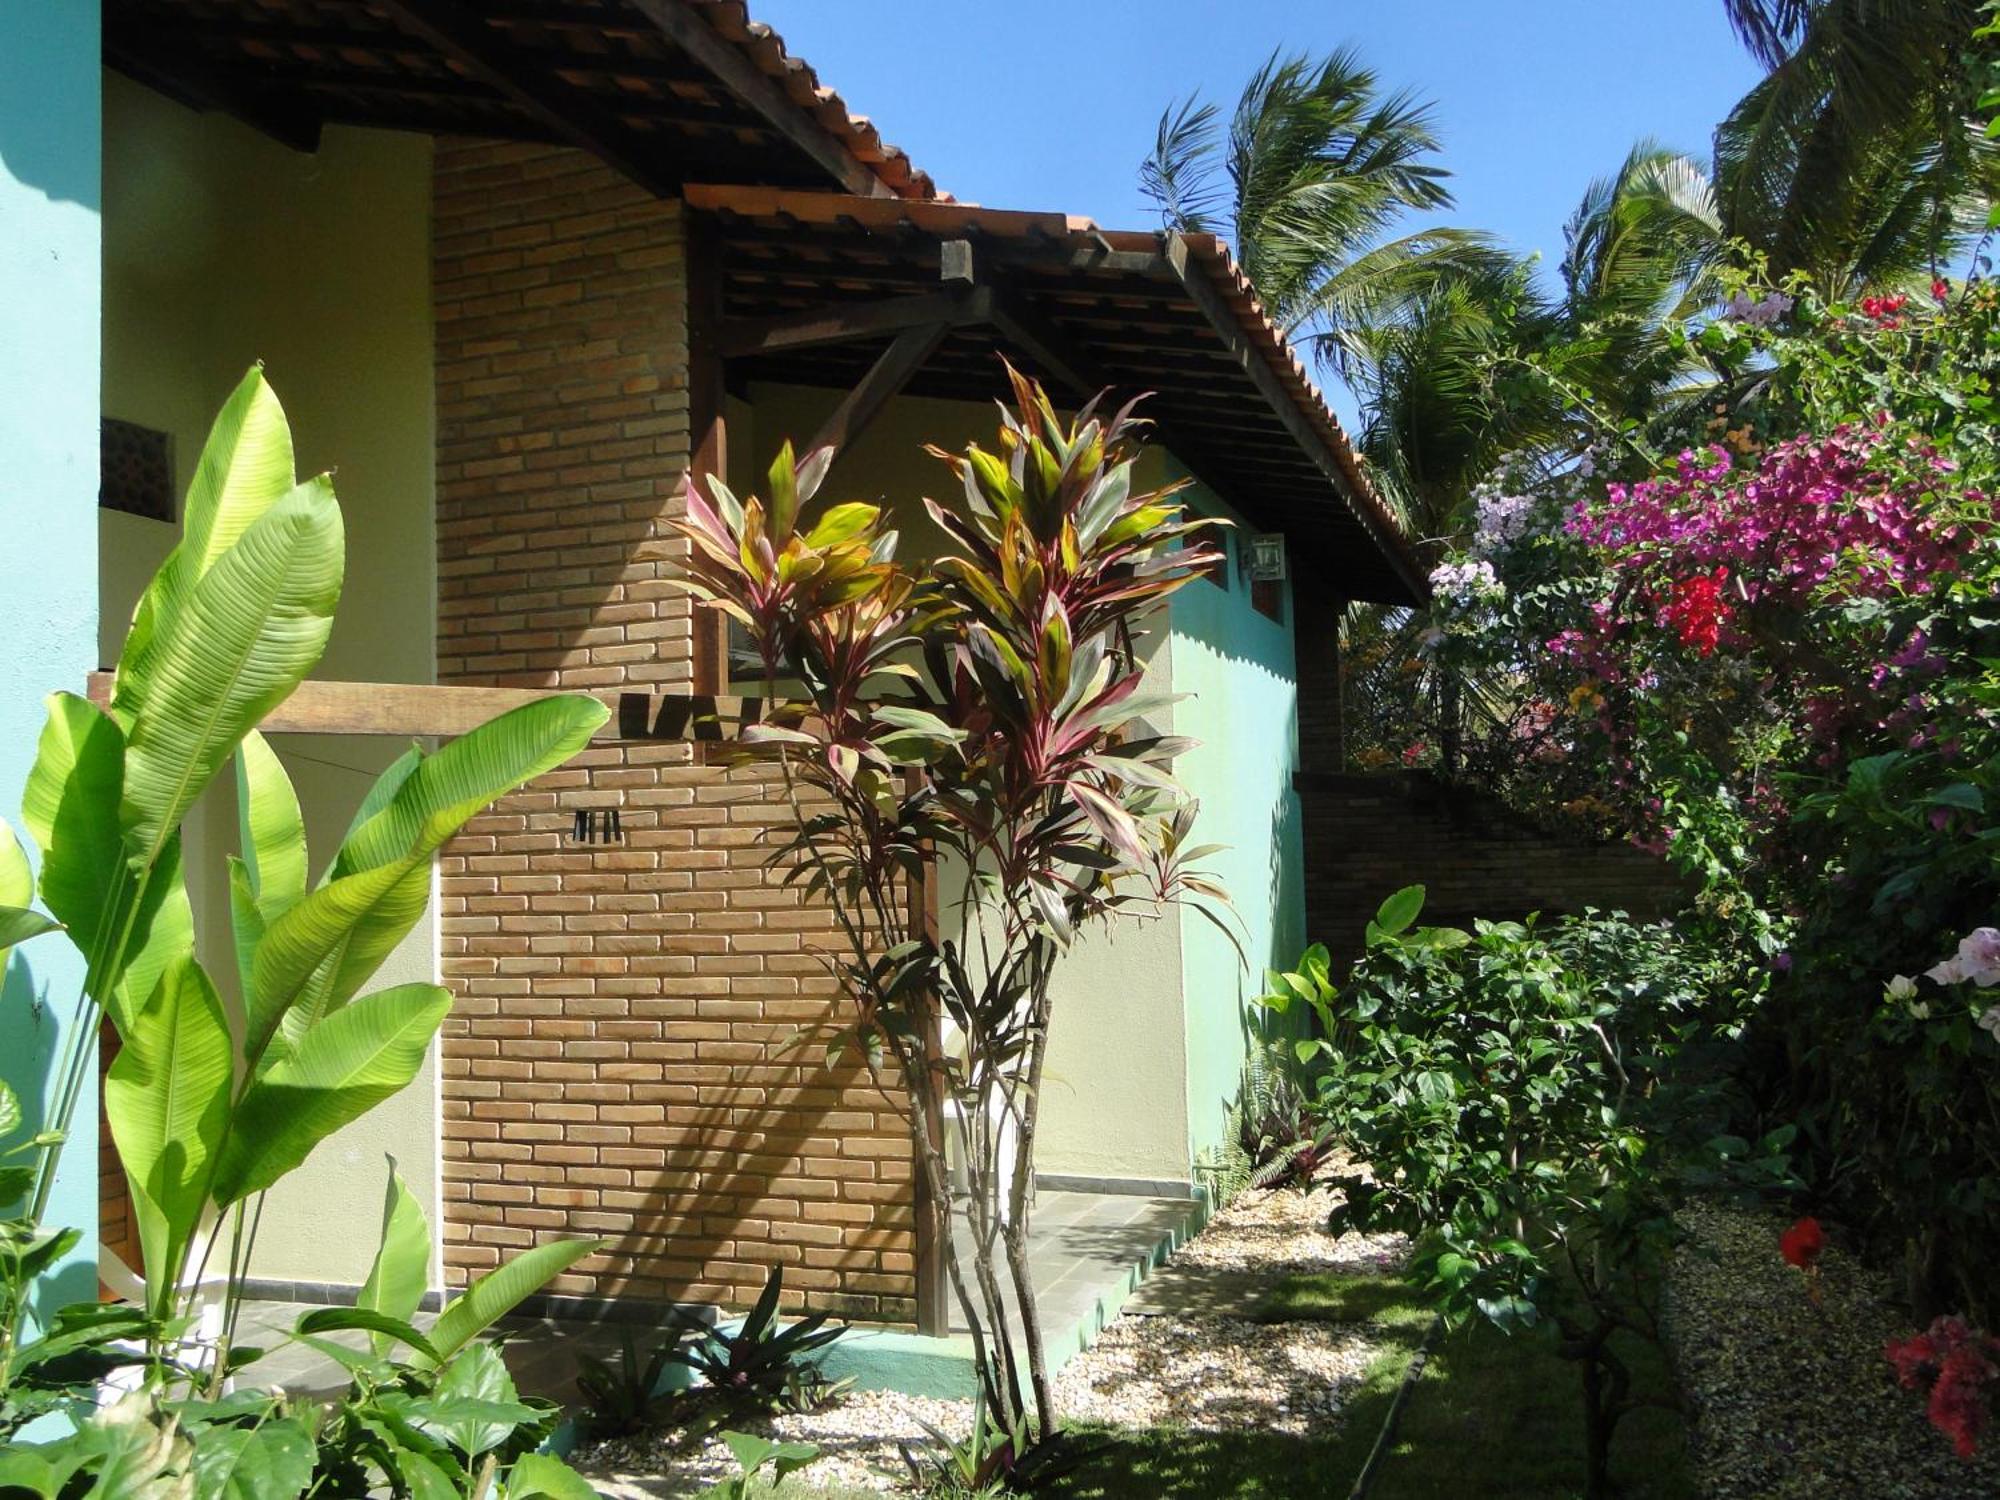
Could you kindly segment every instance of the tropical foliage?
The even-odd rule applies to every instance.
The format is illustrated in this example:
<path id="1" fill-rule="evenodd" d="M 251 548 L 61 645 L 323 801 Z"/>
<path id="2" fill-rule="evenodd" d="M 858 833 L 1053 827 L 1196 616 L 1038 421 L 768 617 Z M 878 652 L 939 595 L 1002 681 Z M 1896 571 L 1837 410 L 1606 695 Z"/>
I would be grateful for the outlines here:
<path id="1" fill-rule="evenodd" d="M 434 752 L 412 749 L 380 777 L 315 880 L 298 800 L 280 760 L 255 728 L 316 665 L 331 628 L 345 565 L 340 515 L 328 477 L 296 481 L 285 415 L 258 370 L 251 370 L 217 416 L 185 503 L 183 536 L 142 596 L 105 705 L 57 691 L 23 798 L 24 822 L 41 856 L 37 882 L 11 835 L 0 841 L 9 938 L 60 924 L 86 963 L 47 1120 L 26 1120 L 11 1093 L 0 1097 L 0 1120 L 36 1164 L 5 1169 L 25 1211 L 5 1224 L 4 1365 L 0 1365 L 0 1477 L 32 1495 L 177 1493 L 297 1496 L 316 1483 L 354 1494 L 387 1483 L 401 1495 L 588 1495 L 562 1465 L 526 1454 L 551 1426 L 549 1410 L 519 1401 L 496 1353 L 478 1335 L 595 1244 L 570 1240 L 537 1247 L 474 1283 L 422 1335 L 409 1322 L 427 1288 L 431 1239 L 416 1200 L 392 1173 L 383 1243 L 357 1307 L 308 1313 L 289 1336 L 347 1364 L 355 1385 L 331 1410 L 249 1391 L 260 1350 L 237 1339 L 243 1292 L 265 1194 L 327 1138 L 412 1081 L 450 1005 L 448 992 L 428 983 L 369 990 L 370 977 L 427 906 L 432 856 L 476 811 L 579 751 L 607 712 L 591 698 L 551 697 L 505 715 Z M 92 1070 L 100 1016 L 115 1026 L 121 1046 L 104 1082 L 104 1110 L 130 1189 L 144 1257 L 144 1305 L 62 1307 L 37 1331 L 29 1318 L 35 1281 L 77 1242 L 75 1232 L 43 1223 L 56 1167 Z M 233 762 L 245 853 L 228 868 L 236 975 L 220 986 L 196 957 L 179 828 L 196 798 Z M 76 1418 L 70 1435 L 34 1444 L 21 1435 L 28 1420 L 61 1410 Z M 98 1382 L 109 1377 L 132 1394 L 88 1416 Z M 326 1334 L 367 1330 L 372 1346 L 359 1356 Z"/>
<path id="2" fill-rule="evenodd" d="M 798 821 L 776 858 L 800 887 L 830 903 L 843 940 L 833 966 L 852 1009 L 830 1046 L 887 1067 L 911 1101 L 943 1093 L 962 1120 L 970 1195 L 967 1258 L 953 1236 L 946 1255 L 950 1286 L 973 1333 L 987 1406 L 1011 1432 L 1031 1409 L 1043 1435 L 1056 1429 L 1026 1253 L 1035 1133 L 1056 966 L 1083 930 L 1179 900 L 1220 900 L 1221 892 L 1190 868 L 1193 809 L 1168 770 L 1186 742 L 1147 730 L 1142 718 L 1170 701 L 1144 693 L 1140 630 L 1146 615 L 1217 556 L 1171 496 L 1135 485 L 1140 426 L 1129 410 L 1061 419 L 1037 385 L 1014 375 L 1015 402 L 992 449 L 937 454 L 956 483 L 952 505 L 925 500 L 945 547 L 929 568 L 905 566 L 876 506 L 848 502 L 806 514 L 831 456 L 781 453 L 769 472 L 770 499 L 739 499 L 717 480 L 687 493 L 688 587 L 747 626 L 772 682 L 797 681 L 804 697 L 744 738 L 779 765 Z M 942 1223 L 952 1203 L 937 1115 L 916 1109 L 922 1191 Z M 959 905 L 935 933 L 910 898 L 932 858 L 964 885 Z M 1004 1273 L 1022 1310 L 1018 1332 L 1002 1298 Z M 939 1045 L 943 1021 L 964 1041 L 949 1052 Z"/>
<path id="3" fill-rule="evenodd" d="M 1309 1008 L 1318 1024 L 1294 1048 L 1310 1073 L 1315 1115 L 1363 1168 L 1333 1180 L 1343 1193 L 1342 1226 L 1406 1231 L 1419 1242 L 1413 1270 L 1451 1321 L 1482 1320 L 1509 1332 L 1547 1322 L 1558 1331 L 1557 1350 L 1581 1372 L 1589 1495 L 1608 1494 L 1612 1434 L 1637 1403 L 1621 1340 L 1659 1338 L 1659 1299 L 1667 1255 L 1678 1241 L 1672 1210 L 1687 1187 L 1783 1182 L 1784 1130 L 1752 1147 L 1718 1130 L 1719 1104 L 1705 1068 L 1715 1044 L 1736 1029 L 1755 990 L 1715 950 L 1664 924 L 1639 925 L 1611 913 L 1547 923 L 1478 922 L 1472 931 L 1418 926 L 1425 892 L 1414 886 L 1390 896 L 1368 927 L 1365 951 L 1344 983 L 1333 978 L 1325 948 L 1309 949 L 1296 972 L 1274 974 L 1264 1004 L 1280 1014 Z"/>

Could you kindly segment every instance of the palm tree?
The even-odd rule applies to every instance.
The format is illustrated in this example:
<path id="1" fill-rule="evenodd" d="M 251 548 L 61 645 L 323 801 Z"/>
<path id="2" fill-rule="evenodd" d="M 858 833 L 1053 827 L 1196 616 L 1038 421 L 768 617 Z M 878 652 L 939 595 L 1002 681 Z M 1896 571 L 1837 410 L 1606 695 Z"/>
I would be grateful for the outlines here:
<path id="1" fill-rule="evenodd" d="M 1768 257 L 1773 274 L 1804 272 L 1830 297 L 1927 280 L 1955 262 L 1982 227 L 2000 181 L 1994 148 L 1971 118 L 1995 47 L 1973 36 L 1981 0 L 1724 0 L 1733 24 L 1768 73 L 1734 109 L 1715 134 L 1717 204 L 1728 231 Z"/>
<path id="2" fill-rule="evenodd" d="M 1419 292 L 1446 269 L 1492 258 L 1486 238 L 1442 227 L 1396 236 L 1390 233 L 1405 214 L 1435 212 L 1451 206 L 1430 107 L 1404 91 L 1384 94 L 1377 76 L 1351 49 L 1341 49 L 1316 63 L 1304 56 L 1272 56 L 1247 83 L 1224 133 L 1216 106 L 1189 98 L 1163 113 L 1153 154 L 1141 167 L 1141 183 L 1170 230 L 1218 232 L 1228 239 L 1267 308 L 1286 333 L 1327 341 L 1332 358 L 1342 356 L 1346 331 L 1378 319 Z"/>

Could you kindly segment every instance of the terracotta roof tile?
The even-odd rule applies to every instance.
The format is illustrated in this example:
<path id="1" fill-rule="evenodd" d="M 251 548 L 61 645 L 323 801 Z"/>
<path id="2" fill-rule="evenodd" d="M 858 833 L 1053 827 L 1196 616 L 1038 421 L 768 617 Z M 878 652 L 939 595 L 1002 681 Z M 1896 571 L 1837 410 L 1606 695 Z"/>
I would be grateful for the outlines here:
<path id="1" fill-rule="evenodd" d="M 821 83 L 814 69 L 803 59 L 789 54 L 782 37 L 770 26 L 751 17 L 743 0 L 686 0 L 718 34 L 738 47 L 763 73 L 780 83 L 795 103 L 808 110 L 858 160 L 899 197 L 918 199 L 945 199 L 926 172 L 919 170 L 902 149 L 883 140 L 870 118 L 853 113 L 837 91 Z"/>

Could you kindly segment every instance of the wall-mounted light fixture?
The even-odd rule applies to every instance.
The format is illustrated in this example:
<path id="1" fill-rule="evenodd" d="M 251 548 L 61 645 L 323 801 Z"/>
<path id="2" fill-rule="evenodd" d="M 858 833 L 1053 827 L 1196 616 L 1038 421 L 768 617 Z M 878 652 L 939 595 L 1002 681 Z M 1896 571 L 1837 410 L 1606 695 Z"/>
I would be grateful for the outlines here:
<path id="1" fill-rule="evenodd" d="M 1242 564 L 1246 576 L 1250 581 L 1268 583 L 1285 581 L 1287 575 L 1285 541 L 1282 533 L 1251 534 L 1245 538 L 1242 550 Z"/>

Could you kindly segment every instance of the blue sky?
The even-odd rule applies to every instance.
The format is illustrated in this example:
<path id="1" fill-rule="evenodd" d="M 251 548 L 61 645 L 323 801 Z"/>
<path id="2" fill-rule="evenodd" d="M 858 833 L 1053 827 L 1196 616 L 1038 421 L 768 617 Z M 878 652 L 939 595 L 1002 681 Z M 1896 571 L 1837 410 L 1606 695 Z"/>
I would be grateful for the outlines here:
<path id="1" fill-rule="evenodd" d="M 1228 109 L 1244 82 L 1274 48 L 1319 53 L 1352 42 L 1384 81 L 1434 100 L 1458 203 L 1453 222 L 1488 229 L 1553 264 L 1561 251 L 1561 228 L 1590 178 L 1612 171 L 1635 140 L 1647 134 L 1707 159 L 1712 126 L 1758 75 L 1727 25 L 1720 0 L 977 0 L 751 0 L 752 15 L 773 25 L 846 98 L 958 197 L 1000 207 L 1085 212 L 1111 228 L 1149 228 L 1157 222 L 1135 181 L 1164 105 L 1194 89 Z"/>

